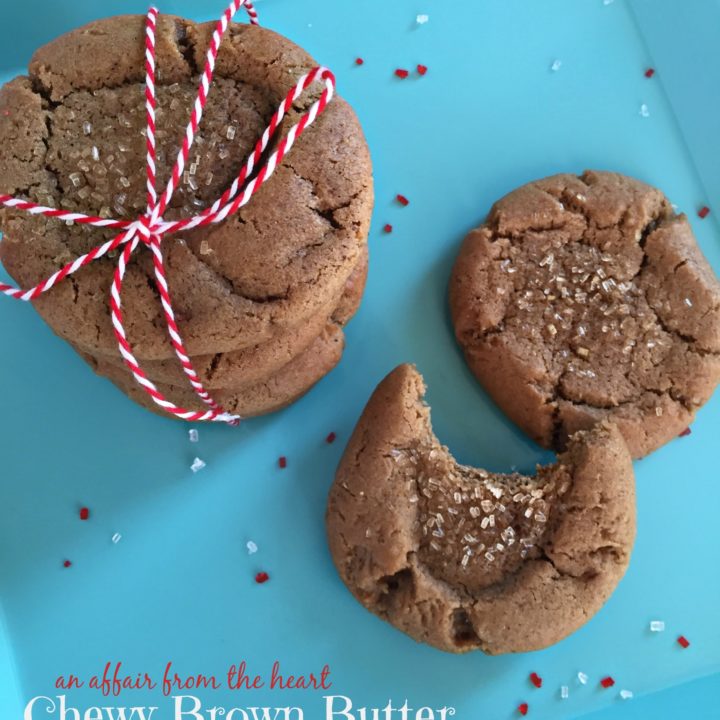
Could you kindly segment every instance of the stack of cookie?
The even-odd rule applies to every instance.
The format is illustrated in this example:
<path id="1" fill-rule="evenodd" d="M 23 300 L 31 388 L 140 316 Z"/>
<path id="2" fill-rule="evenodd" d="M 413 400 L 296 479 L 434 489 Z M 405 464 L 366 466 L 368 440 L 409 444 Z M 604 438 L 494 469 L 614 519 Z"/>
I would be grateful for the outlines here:
<path id="1" fill-rule="evenodd" d="M 269 412 L 294 401 L 337 364 L 344 348 L 343 326 L 357 310 L 363 294 L 368 261 L 366 241 L 373 200 L 371 166 L 363 133 L 351 108 L 337 95 L 249 204 L 223 223 L 163 239 L 168 284 L 181 333 L 203 384 L 227 411 L 247 416 Z M 28 77 L 17 77 L 0 90 L 0 190 L 55 207 L 108 217 L 135 218 L 145 213 L 144 18 L 126 16 L 99 21 L 61 37 L 35 53 Z M 214 202 L 229 186 L 286 93 L 316 62 L 301 49 L 273 32 L 253 26 L 232 25 L 218 58 L 214 83 L 183 179 L 164 217 L 169 220 L 194 215 Z M 36 300 L 36 308 L 57 334 L 68 340 L 92 367 L 136 401 L 156 410 L 119 357 L 109 315 L 109 291 L 117 257 L 94 262 Z M 169 177 L 197 91 L 197 82 L 214 24 L 198 25 L 180 18 L 161 15 L 157 30 L 157 135 L 159 188 Z M 149 252 L 139 251 L 129 265 L 123 292 L 123 312 L 128 338 L 141 367 L 171 402 L 189 409 L 206 409 L 187 383 L 167 336 Z M 2 216 L 1 260 L 21 287 L 32 286 L 72 259 L 113 236 L 113 232 L 5 211 Z M 310 94 L 285 120 L 291 126 L 315 98 Z M 76 63 L 78 57 L 94 58 L 92 63 Z"/>

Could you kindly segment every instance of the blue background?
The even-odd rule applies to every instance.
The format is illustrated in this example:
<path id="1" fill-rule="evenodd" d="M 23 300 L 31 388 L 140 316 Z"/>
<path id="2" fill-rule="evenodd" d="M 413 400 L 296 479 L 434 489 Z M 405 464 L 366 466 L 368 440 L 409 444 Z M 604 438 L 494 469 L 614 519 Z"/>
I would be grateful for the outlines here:
<path id="1" fill-rule="evenodd" d="M 374 385 L 398 362 L 414 361 L 426 377 L 436 431 L 462 461 L 498 470 L 528 469 L 551 458 L 508 423 L 470 376 L 453 341 L 444 301 L 448 274 L 461 237 L 482 219 L 494 200 L 520 183 L 555 172 L 613 168 L 658 185 L 691 217 L 700 245 L 717 270 L 720 266 L 718 120 L 720 4 L 715 0 L 680 3 L 656 0 L 583 0 L 395 1 L 261 0 L 261 21 L 298 42 L 338 74 L 339 91 L 356 107 L 374 157 L 377 200 L 370 240 L 371 264 L 366 299 L 347 332 L 348 346 L 340 366 L 299 403 L 272 417 L 248 422 L 239 429 L 202 426 L 199 446 L 188 443 L 186 426 L 144 413 L 89 370 L 37 317 L 30 306 L 0 301 L 3 418 L 0 422 L 0 705 L 2 718 L 21 718 L 21 707 L 32 696 L 52 693 L 57 674 L 93 675 L 108 661 L 122 661 L 127 673 L 160 672 L 169 659 L 180 673 L 222 673 L 227 665 L 246 660 L 252 672 L 267 673 L 275 658 L 294 675 L 332 666 L 333 692 L 352 696 L 355 705 L 383 706 L 390 697 L 400 703 L 457 706 L 459 719 L 512 718 L 520 701 L 530 702 L 532 718 L 566 718 L 597 711 L 596 718 L 720 717 L 720 575 L 718 571 L 720 486 L 715 455 L 720 403 L 716 396 L 700 413 L 691 434 L 637 463 L 639 534 L 630 571 L 604 610 L 571 638 L 543 652 L 505 657 L 449 656 L 416 644 L 361 609 L 337 579 L 326 549 L 323 522 L 325 497 L 344 444 Z M 25 21 L 28 5 L 3 3 L 0 33 L 0 67 L 9 77 L 26 63 L 34 47 L 63 31 L 105 13 L 145 12 L 144 2 L 112 0 L 102 3 L 40 0 L 32 7 L 43 19 L 33 27 Z M 198 693 L 212 705 L 302 704 L 309 718 L 321 717 L 319 693 Z M 160 10 L 209 20 L 222 10 L 216 2 L 168 0 Z M 166 718 L 170 708 L 156 694 L 124 693 L 123 704 L 161 704 Z M 392 71 L 428 64 L 428 75 L 399 81 Z M 68 695 L 74 705 L 104 704 L 92 693 L 76 690 Z M 532 670 L 544 676 L 544 687 L 535 691 L 526 680 Z M 663 618 L 668 631 L 651 636 L 648 621 Z M 598 679 L 608 673 L 618 681 L 612 690 L 599 690 Z M 196 453 L 208 463 L 197 476 L 188 469 Z M 81 504 L 92 508 L 90 522 L 76 519 Z M 258 569 L 272 576 L 262 587 L 252 581 Z M 693 642 L 684 652 L 674 642 L 680 632 Z M 704 222 L 694 212 L 705 203 L 714 211 Z M 398 191 L 412 200 L 406 209 L 392 201 Z M 574 680 L 579 669 L 591 675 L 586 688 Z M 634 690 L 635 700 L 619 701 L 620 688 Z M 249 558 L 244 543 L 252 538 L 260 551 Z M 570 699 L 559 700 L 559 685 L 570 685 Z M 323 443 L 331 429 L 339 435 L 334 446 Z M 414 18 L 422 11 L 431 19 L 420 28 Z M 277 456 L 288 456 L 288 469 L 277 469 Z M 652 81 L 642 75 L 650 64 L 658 70 Z M 396 228 L 390 236 L 380 230 L 387 221 Z M 681 688 L 640 697 L 691 680 Z"/>

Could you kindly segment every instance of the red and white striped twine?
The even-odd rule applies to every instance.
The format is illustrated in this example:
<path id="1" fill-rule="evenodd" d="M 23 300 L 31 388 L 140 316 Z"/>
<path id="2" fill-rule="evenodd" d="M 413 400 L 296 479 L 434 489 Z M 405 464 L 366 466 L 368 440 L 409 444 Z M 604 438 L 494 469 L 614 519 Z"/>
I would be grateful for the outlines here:
<path id="1" fill-rule="evenodd" d="M 111 320 L 121 356 L 141 388 L 166 412 L 186 421 L 216 421 L 237 424 L 241 417 L 226 412 L 215 402 L 204 388 L 185 347 L 176 321 L 166 276 L 161 245 L 165 236 L 222 221 L 242 208 L 268 179 L 302 133 L 322 113 L 334 95 L 335 77 L 329 69 L 318 66 L 299 79 L 280 105 L 232 184 L 217 201 L 197 215 L 169 222 L 162 218 L 182 177 L 205 107 L 221 42 L 236 12 L 244 6 L 252 24 L 258 25 L 258 16 L 250 0 L 232 0 L 214 30 L 189 123 L 168 183 L 159 196 L 156 187 L 155 111 L 156 107 L 155 66 L 156 54 L 155 35 L 158 11 L 154 6 L 149 9 L 146 20 L 145 57 L 146 81 L 145 85 L 147 169 L 147 213 L 134 220 L 109 219 L 47 207 L 22 199 L 0 194 L 0 204 L 32 214 L 100 227 L 117 229 L 120 234 L 69 263 L 32 288 L 22 289 L 0 282 L 0 293 L 21 301 L 32 301 L 81 268 L 122 246 L 110 290 Z M 122 286 L 128 263 L 133 253 L 142 242 L 152 253 L 156 282 L 171 343 L 192 388 L 208 407 L 206 412 L 191 411 L 177 406 L 165 397 L 143 371 L 133 353 L 123 325 L 122 302 Z M 315 82 L 324 83 L 325 87 L 320 96 L 278 144 L 276 149 L 251 178 L 264 152 L 293 103 Z"/>

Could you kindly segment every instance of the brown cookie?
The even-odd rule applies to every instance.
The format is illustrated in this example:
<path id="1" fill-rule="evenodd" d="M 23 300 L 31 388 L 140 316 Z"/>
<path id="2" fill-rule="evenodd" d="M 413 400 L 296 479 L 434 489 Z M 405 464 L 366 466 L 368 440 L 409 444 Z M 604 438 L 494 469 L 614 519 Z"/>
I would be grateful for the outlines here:
<path id="1" fill-rule="evenodd" d="M 331 322 L 307 349 L 270 377 L 238 389 L 226 388 L 214 390 L 211 396 L 228 412 L 247 418 L 274 412 L 296 401 L 337 365 L 342 355 L 344 344 L 344 334 L 338 325 Z M 108 378 L 123 392 L 139 404 L 165 417 L 170 417 L 155 404 L 126 370 L 104 360 L 79 352 L 98 374 Z M 177 386 L 157 382 L 157 387 L 167 398 L 184 409 L 201 411 L 208 409 L 194 393 L 189 385 Z"/>
<path id="2" fill-rule="evenodd" d="M 635 495 L 631 456 L 617 428 L 605 422 L 573 436 L 555 464 L 538 468 L 536 476 L 502 475 L 459 465 L 433 434 L 421 376 L 411 365 L 401 365 L 385 378 L 368 402 L 341 460 L 328 501 L 327 528 L 332 557 L 344 583 L 364 606 L 415 639 L 453 653 L 479 649 L 491 654 L 531 651 L 554 644 L 583 625 L 602 607 L 627 569 L 635 533 Z"/>
<path id="3" fill-rule="evenodd" d="M 696 243 L 686 216 L 676 215 L 663 193 L 637 180 L 607 172 L 587 172 L 581 176 L 559 175 L 533 182 L 510 193 L 494 205 L 485 224 L 468 234 L 457 258 L 450 283 L 450 306 L 456 335 L 471 369 L 503 411 L 541 445 L 562 450 L 571 434 L 606 418 L 618 425 L 634 457 L 642 457 L 681 433 L 693 419 L 697 409 L 707 401 L 720 379 L 720 285 Z"/>
<path id="4" fill-rule="evenodd" d="M 329 321 L 341 326 L 347 323 L 357 310 L 361 301 L 367 272 L 367 251 L 350 277 L 339 303 L 332 303 L 333 307 L 324 308 L 318 315 L 310 318 L 298 327 L 279 333 L 267 341 L 254 347 L 227 353 L 192 357 L 193 365 L 206 389 L 227 388 L 237 389 L 257 383 L 278 372 L 292 360 L 303 352 L 325 331 Z M 151 381 L 183 386 L 188 382 L 177 358 L 165 360 L 140 360 L 142 369 Z M 119 354 L 103 356 L 90 349 L 73 344 L 77 350 L 119 367 L 124 371 L 126 366 Z"/>
<path id="5" fill-rule="evenodd" d="M 371 164 L 362 131 L 351 108 L 337 95 L 322 116 L 305 132 L 272 177 L 239 213 L 218 225 L 166 238 L 164 245 L 169 283 L 181 331 L 191 355 L 213 354 L 252 347 L 266 341 L 283 328 L 293 328 L 317 314 L 329 300 L 339 296 L 365 246 L 372 205 Z M 145 207 L 144 70 L 144 17 L 124 16 L 101 20 L 66 34 L 37 51 L 30 65 L 30 76 L 13 79 L 0 92 L 0 190 L 54 206 L 98 214 L 135 218 Z M 229 186 L 284 95 L 316 62 L 295 44 L 265 28 L 234 24 L 228 31 L 217 61 L 214 83 L 183 182 L 165 216 L 167 220 L 195 213 L 215 200 Z M 158 41 L 157 121 L 158 171 L 161 188 L 170 174 L 197 89 L 197 78 L 214 24 L 198 24 L 177 17 L 161 16 L 156 34 Z M 0 259 L 19 285 L 31 286 L 67 262 L 111 236 L 112 232 L 6 211 L 0 212 Z M 38 310 L 59 335 L 104 354 L 114 353 L 115 343 L 108 312 L 108 295 L 115 259 L 107 257 L 91 264 L 34 302 Z M 158 360 L 174 357 L 162 319 L 149 253 L 143 248 L 130 265 L 122 299 L 128 336 L 139 357 Z M 302 98 L 285 123 L 285 130 L 320 91 Z M 93 62 L 77 63 L 77 57 L 93 57 Z"/>

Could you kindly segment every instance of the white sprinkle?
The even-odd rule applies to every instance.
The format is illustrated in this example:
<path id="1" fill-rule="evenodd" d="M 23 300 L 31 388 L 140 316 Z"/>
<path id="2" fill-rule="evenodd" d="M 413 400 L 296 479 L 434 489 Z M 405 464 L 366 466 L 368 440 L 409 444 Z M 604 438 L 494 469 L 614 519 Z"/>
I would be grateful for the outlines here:
<path id="1" fill-rule="evenodd" d="M 652 620 L 649 627 L 651 632 L 664 632 L 665 628 L 665 622 L 661 620 Z"/>
<path id="2" fill-rule="evenodd" d="M 494 508 L 494 504 L 491 501 L 487 500 L 482 500 L 481 503 L 482 510 L 487 513 L 491 512 Z"/>
<path id="3" fill-rule="evenodd" d="M 489 518 L 484 516 L 481 522 L 481 529 L 486 529 L 489 523 Z"/>
<path id="4" fill-rule="evenodd" d="M 82 126 L 84 134 L 89 136 L 92 132 L 93 127 L 91 123 L 89 121 L 85 121 Z"/>
<path id="5" fill-rule="evenodd" d="M 469 511 L 471 516 L 471 517 L 475 518 L 479 517 L 480 513 L 480 509 L 479 508 L 475 506 L 471 506 Z"/>
<path id="6" fill-rule="evenodd" d="M 258 547 L 256 543 L 251 540 L 246 543 L 246 545 L 247 551 L 250 556 L 258 551 Z"/>
<path id="7" fill-rule="evenodd" d="M 97 146 L 93 146 L 92 151 L 92 157 L 95 162 L 98 162 L 100 159 L 100 155 L 99 150 Z"/>
<path id="8" fill-rule="evenodd" d="M 465 554 L 462 559 L 461 562 L 462 567 L 466 567 L 469 561 L 469 557 L 471 557 L 467 554 Z"/>
<path id="9" fill-rule="evenodd" d="M 644 103 L 640 106 L 639 114 L 643 117 L 646 118 L 650 115 L 648 105 Z"/>
<path id="10" fill-rule="evenodd" d="M 234 126 L 228 126 L 226 134 L 227 139 L 232 140 L 233 140 L 236 134 L 236 127 Z"/>
<path id="11" fill-rule="evenodd" d="M 558 59 L 555 59 L 551 65 L 550 69 L 554 72 L 557 72 L 560 68 L 562 64 L 562 61 Z"/>
<path id="12" fill-rule="evenodd" d="M 588 681 L 588 675 L 583 672 L 578 672 L 577 676 L 578 680 L 582 685 L 586 685 Z"/>
<path id="13" fill-rule="evenodd" d="M 117 532 L 112 535 L 111 541 L 115 544 L 119 543 L 122 537 L 120 533 Z"/>
<path id="14" fill-rule="evenodd" d="M 624 700 L 631 699 L 633 698 L 633 692 L 629 690 L 623 689 L 619 691 L 619 694 L 620 698 Z"/>
<path id="15" fill-rule="evenodd" d="M 684 300 L 685 304 L 689 307 L 692 307 L 693 305 L 692 301 L 690 300 L 691 299 L 686 297 Z"/>
<path id="16" fill-rule="evenodd" d="M 560 687 L 560 695 L 561 699 L 567 699 L 569 696 L 569 687 L 564 685 Z"/>
<path id="17" fill-rule="evenodd" d="M 197 429 L 193 428 L 191 428 L 188 432 L 189 441 L 192 443 L 197 443 L 199 440 L 199 434 Z"/>
<path id="18" fill-rule="evenodd" d="M 420 25 L 426 24 L 429 20 L 429 15 L 425 14 L 418 14 L 416 18 L 416 22 L 419 26 Z"/>
<path id="19" fill-rule="evenodd" d="M 206 467 L 206 463 L 202 460 L 200 458 L 196 457 L 193 461 L 191 465 L 191 469 L 194 474 Z"/>
<path id="20" fill-rule="evenodd" d="M 485 558 L 490 562 L 494 561 L 494 555 L 489 551 L 485 553 Z"/>
<path id="21" fill-rule="evenodd" d="M 527 508 L 524 514 L 526 518 L 530 518 L 533 514 L 533 510 L 530 506 L 529 508 Z"/>

